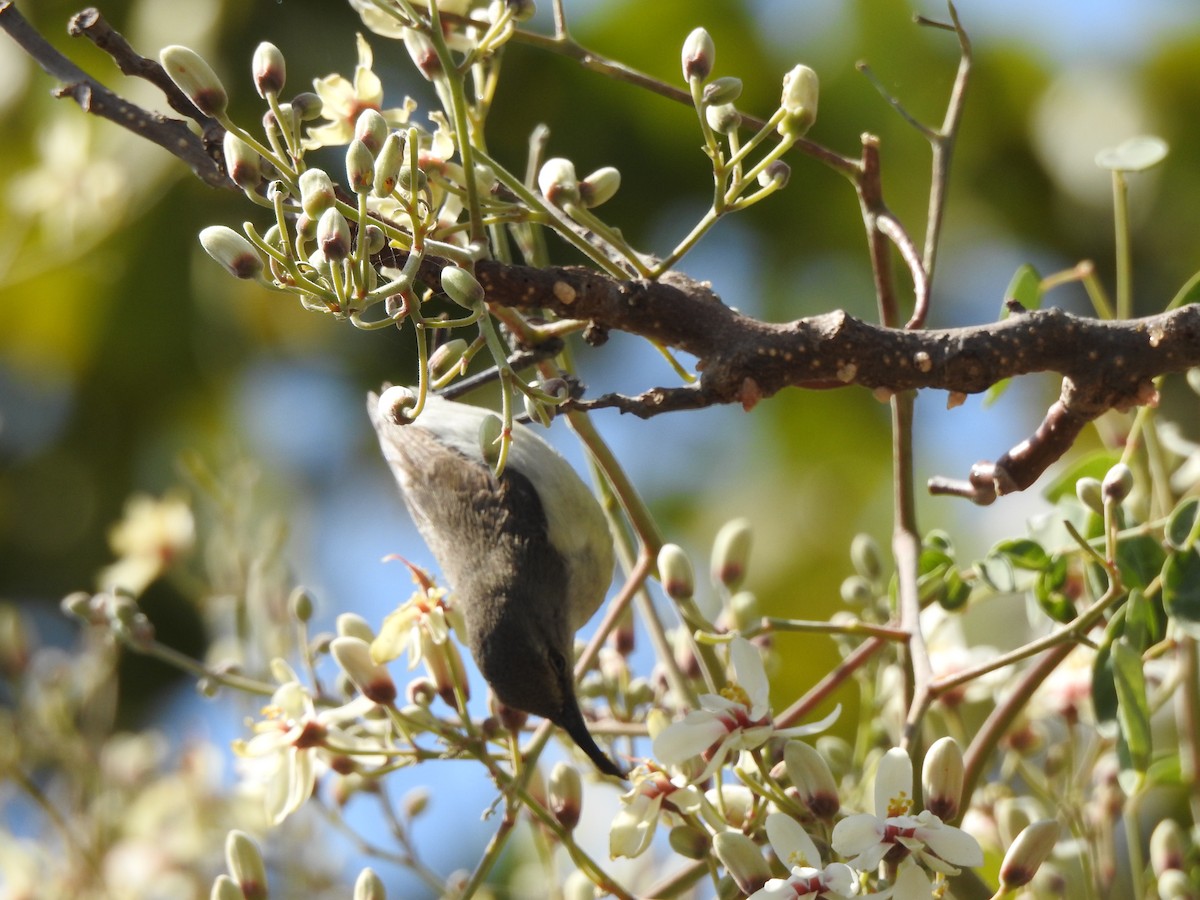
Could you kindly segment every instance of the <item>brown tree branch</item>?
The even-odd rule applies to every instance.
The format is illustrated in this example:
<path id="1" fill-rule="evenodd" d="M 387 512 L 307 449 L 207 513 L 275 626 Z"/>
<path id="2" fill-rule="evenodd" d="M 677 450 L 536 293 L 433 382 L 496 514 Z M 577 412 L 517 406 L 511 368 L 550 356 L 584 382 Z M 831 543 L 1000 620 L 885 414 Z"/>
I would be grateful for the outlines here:
<path id="1" fill-rule="evenodd" d="M 965 481 L 933 478 L 929 489 L 989 504 L 999 495 L 1027 488 L 1071 446 L 1081 430 L 1105 410 L 1155 402 L 1154 377 L 1200 365 L 1200 308 L 1194 305 L 1143 319 L 1117 322 L 1080 318 L 1059 310 L 1021 311 L 1003 321 L 966 328 L 927 331 L 876 326 L 839 311 L 780 324 L 760 322 L 726 307 L 709 286 L 672 272 L 657 281 L 621 280 L 581 267 L 532 268 L 482 260 L 476 271 L 491 304 L 588 321 L 590 338 L 599 342 L 608 329 L 624 330 L 696 356 L 701 378 L 692 386 L 652 388 L 635 397 L 612 394 L 571 402 L 578 409 L 614 408 L 641 416 L 735 402 L 747 408 L 786 387 L 818 389 L 860 385 L 884 398 L 906 390 L 943 389 L 955 397 L 982 391 L 1006 377 L 1050 371 L 1064 376 L 1062 393 L 1034 434 L 992 462 L 976 463 Z M 177 110 L 210 129 L 202 139 L 179 120 L 167 118 L 124 101 L 61 55 L 40 36 L 7 0 L 0 0 L 0 26 L 49 74 L 63 83 L 57 94 L 74 98 L 85 111 L 101 115 L 161 146 L 184 161 L 207 185 L 231 187 L 219 161 L 221 129 L 190 106 L 154 61 L 141 57 L 92 9 L 73 19 L 71 33 L 88 37 L 112 56 L 122 70 L 157 84 Z M 864 135 L 864 159 L 856 179 L 878 260 L 876 276 L 886 271 L 888 238 L 875 222 L 888 211 L 875 191 L 878 179 L 861 175 L 878 165 L 874 139 Z M 885 278 L 879 296 L 887 320 L 895 321 L 895 300 Z M 421 265 L 422 280 L 437 285 L 442 261 L 426 258 Z"/>
<path id="2" fill-rule="evenodd" d="M 57 98 L 70 97 L 83 111 L 107 119 L 163 148 L 186 163 L 201 181 L 215 187 L 232 187 L 217 159 L 223 129 L 202 138 L 193 133 L 183 121 L 151 112 L 125 100 L 94 79 L 59 52 L 36 31 L 9 0 L 0 0 L 0 30 L 7 32 L 46 73 L 62 84 L 52 92 Z M 108 42 L 97 44 L 117 57 L 121 47 L 128 48 L 128 44 L 105 23 L 94 10 L 88 10 L 76 17 L 72 25 L 72 34 L 103 35 Z M 76 30 L 75 21 L 82 19 L 87 25 Z M 149 66 L 158 66 L 151 61 L 143 60 Z"/>

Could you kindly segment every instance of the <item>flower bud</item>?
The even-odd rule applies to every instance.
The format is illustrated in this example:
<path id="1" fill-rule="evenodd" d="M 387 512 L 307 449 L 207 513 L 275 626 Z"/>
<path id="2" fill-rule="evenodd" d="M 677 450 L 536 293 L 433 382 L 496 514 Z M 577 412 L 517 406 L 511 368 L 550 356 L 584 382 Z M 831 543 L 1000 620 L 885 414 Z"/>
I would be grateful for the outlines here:
<path id="1" fill-rule="evenodd" d="M 209 900 L 245 900 L 243 893 L 236 883 L 227 874 L 220 874 L 214 881 L 212 888 L 209 895 Z"/>
<path id="2" fill-rule="evenodd" d="M 450 299 L 460 306 L 473 311 L 479 309 L 485 298 L 484 289 L 471 272 L 456 265 L 447 265 L 441 271 L 441 283 L 443 290 Z"/>
<path id="3" fill-rule="evenodd" d="M 372 190 L 374 182 L 374 159 L 371 152 L 363 141 L 356 139 L 351 141 L 347 148 L 345 157 L 348 187 L 356 194 L 364 194 Z"/>
<path id="4" fill-rule="evenodd" d="M 77 591 L 66 596 L 60 603 L 61 610 L 68 615 L 75 617 L 88 624 L 101 624 L 104 620 L 104 615 L 102 609 L 103 604 L 97 597 L 82 591 Z"/>
<path id="5" fill-rule="evenodd" d="M 689 34 L 683 46 L 681 57 L 683 75 L 686 82 L 695 79 L 701 81 L 705 80 L 711 72 L 715 57 L 715 46 L 709 33 L 703 27 L 698 27 Z"/>
<path id="6" fill-rule="evenodd" d="M 1091 477 L 1082 477 L 1076 483 L 1076 494 L 1079 501 L 1098 515 L 1103 515 L 1103 493 L 1100 481 Z"/>
<path id="7" fill-rule="evenodd" d="M 231 180 L 240 187 L 246 190 L 252 190 L 257 187 L 262 177 L 261 159 L 258 153 L 235 134 L 227 131 L 223 139 L 223 153 L 227 171 Z"/>
<path id="8" fill-rule="evenodd" d="M 784 750 L 784 760 L 787 773 L 802 802 L 816 816 L 826 821 L 831 821 L 841 807 L 837 786 L 829 766 L 823 755 L 810 745 L 794 738 L 786 744 Z"/>
<path id="9" fill-rule="evenodd" d="M 752 533 L 749 520 L 741 517 L 730 521 L 721 527 L 714 540 L 711 563 L 712 576 L 714 580 L 731 590 L 736 590 L 745 578 L 752 541 Z"/>
<path id="10" fill-rule="evenodd" d="M 314 120 L 320 117 L 323 111 L 324 105 L 322 100 L 318 94 L 310 91 L 298 93 L 292 100 L 290 104 L 295 115 L 299 121 L 306 122 Z"/>
<path id="11" fill-rule="evenodd" d="M 199 239 L 205 251 L 232 275 L 240 279 L 253 279 L 258 277 L 263 269 L 263 261 L 254 245 L 245 238 L 226 226 L 208 226 L 200 232 Z"/>
<path id="12" fill-rule="evenodd" d="M 396 131 L 388 135 L 378 153 L 375 162 L 374 193 L 379 197 L 387 197 L 395 190 L 404 158 L 404 144 L 402 136 Z"/>
<path id="13" fill-rule="evenodd" d="M 228 104 L 227 92 L 208 63 L 193 50 L 179 45 L 170 45 L 162 50 L 159 55 L 160 62 L 169 77 L 203 114 L 216 117 L 224 114 Z"/>
<path id="14" fill-rule="evenodd" d="M 433 680 L 427 677 L 419 677 L 407 682 L 405 694 L 407 704 L 423 707 L 429 707 L 438 696 L 438 690 Z"/>
<path id="15" fill-rule="evenodd" d="M 871 602 L 874 597 L 874 593 L 868 581 L 859 575 L 851 575 L 844 579 L 840 587 L 840 594 L 844 603 L 853 606 L 865 606 Z"/>
<path id="16" fill-rule="evenodd" d="M 1105 501 L 1120 504 L 1129 494 L 1134 484 L 1134 477 L 1130 468 L 1123 463 L 1117 463 L 1107 472 L 1102 483 L 1102 494 Z"/>
<path id="17" fill-rule="evenodd" d="M 268 897 L 265 866 L 257 844 L 244 831 L 232 830 L 228 833 L 225 845 L 226 864 L 233 879 L 238 885 L 245 900 L 264 900 Z"/>
<path id="18" fill-rule="evenodd" d="M 430 372 L 435 378 L 443 375 L 460 364 L 464 354 L 469 348 L 469 344 L 464 339 L 455 338 L 436 348 L 430 356 L 428 363 Z"/>
<path id="19" fill-rule="evenodd" d="M 699 860 L 707 859 L 712 849 L 711 839 L 706 831 L 691 825 L 680 825 L 671 829 L 669 836 L 669 844 L 674 851 L 686 859 Z"/>
<path id="20" fill-rule="evenodd" d="M 705 110 L 705 119 L 710 128 L 717 133 L 730 134 L 736 131 L 741 125 L 742 117 L 740 113 L 732 103 L 708 106 Z"/>
<path id="21" fill-rule="evenodd" d="M 757 176 L 757 182 L 762 187 L 772 186 L 777 190 L 785 187 L 790 178 L 791 167 L 783 160 L 775 160 L 767 165 Z"/>
<path id="22" fill-rule="evenodd" d="M 736 77 L 726 76 L 716 79 L 705 86 L 702 95 L 705 105 L 718 105 L 734 103 L 740 97 L 743 87 L 742 80 Z"/>
<path id="23" fill-rule="evenodd" d="M 298 621 L 305 622 L 310 621 L 313 614 L 313 601 L 311 596 L 305 588 L 298 586 L 292 592 L 289 598 L 288 604 L 292 614 Z"/>
<path id="24" fill-rule="evenodd" d="M 1158 876 L 1156 886 L 1160 900 L 1193 900 L 1196 896 L 1192 881 L 1186 872 L 1179 869 L 1170 869 Z"/>
<path id="25" fill-rule="evenodd" d="M 257 91 L 261 97 L 265 98 L 270 94 L 278 94 L 283 88 L 286 77 L 286 66 L 283 54 L 276 46 L 268 42 L 261 42 L 256 49 L 252 61 L 252 71 Z"/>
<path id="26" fill-rule="evenodd" d="M 548 785 L 550 809 L 560 823 L 569 831 L 573 831 L 580 819 L 581 811 L 582 786 L 579 771 L 574 766 L 564 762 L 557 762 L 552 769 Z"/>
<path id="27" fill-rule="evenodd" d="M 358 638 L 368 643 L 374 641 L 376 636 L 370 624 L 361 616 L 355 613 L 343 613 L 336 616 L 335 625 L 338 637 L 353 637 Z M 383 409 L 383 397 L 380 397 L 380 408 Z M 394 400 L 401 399 L 395 396 Z M 385 392 L 384 397 L 389 392 Z"/>
<path id="28" fill-rule="evenodd" d="M 365 145 L 372 155 L 378 154 L 388 136 L 389 131 L 387 122 L 379 111 L 373 108 L 367 108 L 360 113 L 355 125 L 354 137 Z"/>
<path id="29" fill-rule="evenodd" d="M 860 576 L 869 581 L 879 581 L 883 570 L 882 559 L 879 545 L 871 535 L 864 533 L 859 533 L 853 538 L 850 550 L 850 557 L 855 570 Z"/>
<path id="30" fill-rule="evenodd" d="M 355 883 L 353 894 L 353 900 L 386 900 L 386 891 L 382 879 L 368 866 L 361 871 Z"/>
<path id="31" fill-rule="evenodd" d="M 483 417 L 480 422 L 479 431 L 480 448 L 483 457 L 490 465 L 495 466 L 499 460 L 500 443 L 503 431 L 503 424 L 499 416 L 492 414 Z"/>
<path id="32" fill-rule="evenodd" d="M 613 167 L 603 167 L 590 174 L 579 183 L 579 192 L 581 201 L 585 207 L 590 208 L 598 207 L 613 197 L 619 188 L 621 179 L 619 170 Z"/>
<path id="33" fill-rule="evenodd" d="M 924 807 L 945 822 L 956 818 L 961 800 L 964 775 L 964 766 L 962 752 L 956 741 L 950 737 L 943 737 L 935 742 L 929 749 L 925 757 L 922 774 Z"/>
<path id="34" fill-rule="evenodd" d="M 348 257 L 351 251 L 351 235 L 348 223 L 340 211 L 333 206 L 321 214 L 317 227 L 317 244 L 324 257 L 331 262 L 340 262 Z"/>
<path id="35" fill-rule="evenodd" d="M 580 200 L 580 189 L 574 165 L 570 160 L 558 157 L 545 161 L 538 174 L 538 187 L 548 202 L 560 207 L 569 202 L 576 202 Z"/>
<path id="36" fill-rule="evenodd" d="M 1184 869 L 1187 854 L 1186 837 L 1182 828 L 1176 820 L 1168 818 L 1161 821 L 1154 829 L 1151 835 L 1149 844 L 1151 865 L 1156 875 L 1160 877 L 1169 869 Z"/>
<path id="37" fill-rule="evenodd" d="M 300 175 L 298 183 L 300 190 L 302 208 L 309 218 L 313 220 L 319 219 L 322 213 L 334 205 L 336 197 L 333 183 L 329 176 L 324 170 L 315 168 L 307 170 Z"/>
<path id="38" fill-rule="evenodd" d="M 386 236 L 382 229 L 378 226 L 373 224 L 369 224 L 361 231 L 363 245 L 368 255 L 373 256 L 381 252 L 384 248 L 387 242 Z"/>
<path id="39" fill-rule="evenodd" d="M 784 76 L 781 102 L 784 116 L 777 129 L 783 137 L 796 138 L 801 137 L 816 120 L 819 92 L 818 77 L 814 70 L 804 65 L 797 65 Z"/>
<path id="40" fill-rule="evenodd" d="M 397 689 L 393 680 L 385 667 L 374 662 L 371 658 L 369 644 L 362 639 L 350 637 L 339 637 L 332 641 L 330 647 L 334 659 L 363 695 L 379 705 L 391 705 L 397 696 Z"/>
<path id="41" fill-rule="evenodd" d="M 1001 866 L 999 878 L 1000 885 L 1008 891 L 1028 884 L 1033 878 L 1041 864 L 1047 859 L 1057 842 L 1060 828 L 1057 821 L 1053 819 L 1043 819 L 1032 823 L 1023 829 L 1008 849 Z"/>
<path id="42" fill-rule="evenodd" d="M 752 840 L 744 834 L 734 831 L 723 831 L 716 834 L 713 839 L 713 849 L 716 855 L 743 894 L 748 896 L 762 888 L 771 877 L 771 872 L 761 852 Z"/>
<path id="43" fill-rule="evenodd" d="M 728 608 L 735 630 L 744 631 L 759 625 L 761 621 L 761 615 L 756 595 L 749 591 L 740 591 L 729 597 Z"/>
<path id="44" fill-rule="evenodd" d="M 693 597 L 695 588 L 693 568 L 685 552 L 677 545 L 668 543 L 663 545 L 659 552 L 657 559 L 659 578 L 664 590 L 672 600 L 685 600 Z"/>
<path id="45" fill-rule="evenodd" d="M 442 73 L 442 66 L 435 47 L 431 40 L 425 34 L 414 29 L 404 29 L 403 36 L 403 42 L 413 62 L 426 80 L 431 80 Z"/>

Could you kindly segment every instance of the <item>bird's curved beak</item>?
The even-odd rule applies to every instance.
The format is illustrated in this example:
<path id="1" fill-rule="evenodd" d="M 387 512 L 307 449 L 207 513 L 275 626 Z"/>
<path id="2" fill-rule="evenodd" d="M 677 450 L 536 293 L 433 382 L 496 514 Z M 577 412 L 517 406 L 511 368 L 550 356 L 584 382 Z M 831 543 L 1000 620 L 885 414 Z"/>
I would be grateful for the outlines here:
<path id="1" fill-rule="evenodd" d="M 624 779 L 628 774 L 608 757 L 598 746 L 589 731 L 573 692 L 565 698 L 562 711 L 555 719 L 555 723 L 563 729 L 585 753 L 602 773 Z"/>

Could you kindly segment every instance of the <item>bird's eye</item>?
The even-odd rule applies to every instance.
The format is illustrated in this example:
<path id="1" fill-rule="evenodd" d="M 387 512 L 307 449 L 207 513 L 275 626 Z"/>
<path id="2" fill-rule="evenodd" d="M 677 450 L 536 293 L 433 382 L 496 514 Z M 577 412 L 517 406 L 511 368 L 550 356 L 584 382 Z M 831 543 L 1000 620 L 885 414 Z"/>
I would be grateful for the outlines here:
<path id="1" fill-rule="evenodd" d="M 555 650 L 549 650 L 549 656 L 550 662 L 557 673 L 561 675 L 566 672 L 566 660 L 562 654 Z"/>

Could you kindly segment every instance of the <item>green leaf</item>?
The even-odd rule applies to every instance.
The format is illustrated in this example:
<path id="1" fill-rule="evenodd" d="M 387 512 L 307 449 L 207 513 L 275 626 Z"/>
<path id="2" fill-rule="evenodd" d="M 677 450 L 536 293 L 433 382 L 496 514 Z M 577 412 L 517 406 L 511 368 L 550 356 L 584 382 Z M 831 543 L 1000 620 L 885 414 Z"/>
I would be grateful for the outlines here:
<path id="1" fill-rule="evenodd" d="M 1200 627 L 1200 554 L 1193 548 L 1188 550 L 1171 552 L 1162 570 L 1162 594 L 1164 607 L 1168 615 L 1188 628 L 1188 633 L 1194 635 Z"/>
<path id="2" fill-rule="evenodd" d="M 1042 546 L 1035 541 L 1025 538 L 1019 538 L 1000 542 L 992 549 L 991 554 L 1001 556 L 1009 560 L 1015 568 L 1032 571 L 1043 571 L 1050 566 L 1050 557 Z"/>
<path id="3" fill-rule="evenodd" d="M 1126 636 L 1134 647 L 1143 652 L 1152 645 L 1163 639 L 1166 629 L 1166 618 L 1161 604 L 1154 599 L 1147 598 L 1141 590 L 1134 588 L 1129 593 L 1125 606 L 1127 627 Z"/>
<path id="4" fill-rule="evenodd" d="M 1167 544 L 1175 550 L 1189 550 L 1194 540 L 1192 536 L 1196 528 L 1196 524 L 1200 507 L 1200 499 L 1191 497 L 1178 504 L 1170 515 L 1167 521 L 1164 534 Z"/>
<path id="5" fill-rule="evenodd" d="M 1110 644 L 1104 644 L 1098 650 L 1093 663 L 1091 691 L 1094 712 L 1099 722 L 1111 722 L 1116 718 L 1118 702 L 1114 679 L 1111 649 Z"/>
<path id="6" fill-rule="evenodd" d="M 1114 679 L 1118 703 L 1118 723 L 1127 746 L 1133 768 L 1140 773 L 1145 773 L 1149 767 L 1152 751 L 1152 742 L 1150 730 L 1150 713 L 1146 692 L 1144 669 L 1141 654 L 1123 636 L 1112 643 L 1112 656 Z"/>
<path id="7" fill-rule="evenodd" d="M 1162 569 L 1166 554 L 1159 541 L 1149 535 L 1140 535 L 1122 539 L 1117 546 L 1116 560 L 1124 584 L 1128 587 L 1146 588 Z"/>
<path id="8" fill-rule="evenodd" d="M 1064 555 L 1054 555 L 1048 568 L 1038 574 L 1034 587 L 1034 596 L 1042 610 L 1054 620 L 1061 623 L 1071 622 L 1076 616 L 1076 608 L 1064 590 L 1067 581 L 1068 561 Z"/>
<path id="9" fill-rule="evenodd" d="M 1011 313 L 1009 302 L 1015 300 L 1028 310 L 1039 309 L 1042 297 L 1041 276 L 1031 264 L 1023 264 L 1015 272 L 1005 292 L 1005 302 L 1000 312 L 1000 320 L 1006 319 Z M 992 385 L 985 394 L 983 404 L 985 408 L 998 400 L 1011 384 L 1011 378 L 1006 378 Z"/>
<path id="10" fill-rule="evenodd" d="M 955 611 L 963 607 L 969 600 L 972 588 L 970 584 L 964 581 L 958 569 L 950 569 L 946 574 L 944 581 L 946 590 L 944 596 L 939 597 L 938 601 L 942 607 L 948 611 Z"/>

